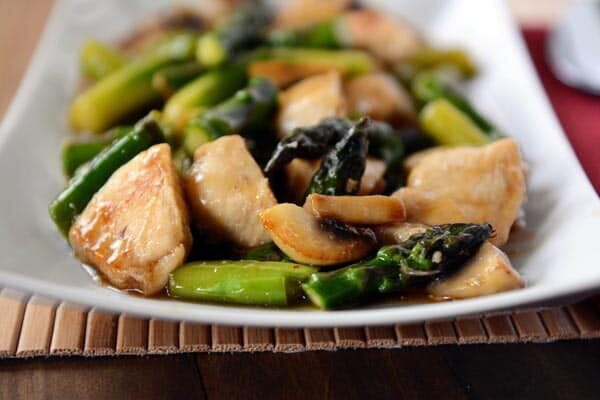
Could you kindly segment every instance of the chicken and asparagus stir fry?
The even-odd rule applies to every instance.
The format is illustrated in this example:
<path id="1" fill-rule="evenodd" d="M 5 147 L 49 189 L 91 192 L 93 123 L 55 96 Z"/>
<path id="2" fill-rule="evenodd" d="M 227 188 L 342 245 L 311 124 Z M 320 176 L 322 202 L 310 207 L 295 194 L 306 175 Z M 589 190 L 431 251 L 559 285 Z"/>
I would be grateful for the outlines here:
<path id="1" fill-rule="evenodd" d="M 420 291 L 435 299 L 463 299 L 520 288 L 525 284 L 501 248 L 506 244 L 525 197 L 523 164 L 518 144 L 477 111 L 462 93 L 461 84 L 477 75 L 474 62 L 460 49 L 435 47 L 410 25 L 373 10 L 357 8 L 345 0 L 292 0 L 279 9 L 262 4 L 211 0 L 198 9 L 179 10 L 145 24 L 118 46 L 90 40 L 81 47 L 80 64 L 85 83 L 67 112 L 73 134 L 62 149 L 62 163 L 69 182 L 49 207 L 50 215 L 78 259 L 96 269 L 111 286 L 151 296 L 161 292 L 178 299 L 263 306 L 289 306 L 308 302 L 323 310 L 353 307 L 388 297 L 401 298 L 406 291 Z"/>

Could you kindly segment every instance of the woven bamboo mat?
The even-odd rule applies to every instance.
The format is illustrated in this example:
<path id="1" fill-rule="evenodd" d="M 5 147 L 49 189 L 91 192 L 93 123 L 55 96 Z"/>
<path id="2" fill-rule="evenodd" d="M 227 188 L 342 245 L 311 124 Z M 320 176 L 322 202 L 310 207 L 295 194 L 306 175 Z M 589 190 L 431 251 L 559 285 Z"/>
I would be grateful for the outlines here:
<path id="1" fill-rule="evenodd" d="M 192 352 L 218 352 L 263 351 L 290 352 L 314 350 L 333 350 L 345 348 L 390 348 L 394 347 L 451 344 L 528 342 L 548 342 L 567 339 L 600 338 L 600 296 L 563 307 L 532 309 L 417 324 L 353 328 L 309 329 L 234 327 L 135 318 L 130 316 L 109 314 L 95 309 L 87 309 L 26 294 L 9 289 L 3 289 L 0 293 L 0 358 L 63 355 L 82 355 L 86 356 L 166 354 Z"/>

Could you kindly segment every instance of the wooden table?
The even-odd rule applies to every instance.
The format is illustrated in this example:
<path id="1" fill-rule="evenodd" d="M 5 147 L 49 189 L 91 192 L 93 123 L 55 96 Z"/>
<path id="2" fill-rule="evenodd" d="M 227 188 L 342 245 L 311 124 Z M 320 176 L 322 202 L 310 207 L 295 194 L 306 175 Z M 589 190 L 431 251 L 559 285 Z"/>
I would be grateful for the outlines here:
<path id="1" fill-rule="evenodd" d="M 336 398 L 380 398 L 384 399 L 441 398 L 445 399 L 482 398 L 506 398 L 585 399 L 600 398 L 600 341 L 574 341 L 550 344 L 476 345 L 402 348 L 395 350 L 357 350 L 287 354 L 257 353 L 104 358 L 62 358 L 0 361 L 0 399 L 29 398 L 141 398 L 225 398 L 287 398 L 291 399 Z M 5 113 L 39 35 L 51 4 L 51 0 L 0 0 L 0 117 Z M 563 5 L 564 0 L 552 0 L 557 4 Z"/>

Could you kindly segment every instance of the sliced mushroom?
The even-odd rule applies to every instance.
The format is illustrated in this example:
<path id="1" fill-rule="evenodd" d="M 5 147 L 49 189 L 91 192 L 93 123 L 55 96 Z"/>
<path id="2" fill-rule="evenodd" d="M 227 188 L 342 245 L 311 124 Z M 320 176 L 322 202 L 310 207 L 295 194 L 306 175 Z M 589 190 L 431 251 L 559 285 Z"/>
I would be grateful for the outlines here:
<path id="1" fill-rule="evenodd" d="M 313 176 L 320 166 L 321 160 L 295 159 L 285 166 L 285 170 L 286 180 L 285 179 L 286 191 L 290 196 L 289 200 L 298 203 L 302 203 L 307 189 Z M 384 177 L 386 166 L 384 162 L 378 159 L 372 157 L 368 157 L 359 188 L 358 195 L 369 195 L 382 193 L 385 188 L 385 182 Z"/>
<path id="2" fill-rule="evenodd" d="M 346 104 L 342 89 L 341 77 L 339 73 L 332 71 L 327 73 L 309 77 L 295 84 L 280 94 L 280 105 L 277 120 L 278 134 L 281 139 L 287 136 L 297 127 L 316 125 L 324 118 L 338 116 L 344 116 L 346 112 Z"/>
<path id="3" fill-rule="evenodd" d="M 375 225 L 401 221 L 405 219 L 405 211 L 403 203 L 397 199 L 387 196 L 378 195 L 368 196 L 330 196 L 318 194 L 312 194 L 307 197 L 304 207 L 310 211 L 313 215 L 319 218 L 332 218 L 348 224 Z"/>
<path id="4" fill-rule="evenodd" d="M 162 290 L 167 282 L 169 273 L 182 264 L 191 246 L 192 239 L 189 227 L 189 219 L 181 188 L 179 176 L 173 164 L 170 147 L 166 144 L 158 144 L 141 153 L 116 171 L 101 189 L 96 193 L 83 212 L 75 221 L 69 232 L 69 240 L 76 256 L 85 263 L 95 266 L 110 283 L 120 289 L 137 290 L 147 296 Z"/>
<path id="5" fill-rule="evenodd" d="M 409 93 L 398 83 L 396 79 L 388 74 L 382 73 L 376 73 L 367 75 L 358 76 L 350 79 L 345 83 L 344 87 L 348 104 L 348 109 L 351 114 L 366 116 L 379 120 L 385 120 L 394 123 L 402 123 L 414 121 L 416 116 L 414 105 Z"/>
<path id="6" fill-rule="evenodd" d="M 458 299 L 477 297 L 520 288 L 524 286 L 524 282 L 521 276 L 512 266 L 507 256 L 499 249 L 487 241 L 481 247 L 477 253 L 457 272 L 449 276 L 433 282 L 427 286 L 427 292 L 437 298 Z"/>
<path id="7" fill-rule="evenodd" d="M 259 213 L 264 210 L 277 204 L 267 180 L 247 149 L 243 138 L 237 135 L 231 135 L 222 137 L 199 147 L 194 154 L 194 161 L 185 178 L 185 188 L 196 226 L 209 239 L 231 242 L 242 247 L 253 247 L 263 245 L 270 241 L 269 236 L 260 223 Z"/>
<path id="8" fill-rule="evenodd" d="M 364 9 L 347 12 L 341 16 L 341 20 L 337 25 L 344 42 L 348 45 L 368 51 L 385 62 L 391 64 L 396 64 L 412 54 L 424 44 L 423 37 L 408 23 L 373 10 Z"/>
<path id="9" fill-rule="evenodd" d="M 320 266 L 335 265 L 358 260 L 368 255 L 374 245 L 374 240 L 366 236 L 340 235 L 333 230 L 328 230 L 323 227 L 318 219 L 307 210 L 291 203 L 282 203 L 261 212 L 260 217 L 263 225 L 277 246 L 288 256 L 297 262 Z"/>
<path id="10" fill-rule="evenodd" d="M 518 144 L 514 140 L 503 139 L 481 147 L 461 147 L 441 149 L 422 155 L 408 176 L 407 186 L 396 191 L 393 196 L 402 199 L 407 211 L 407 220 L 431 225 L 451 223 L 491 223 L 496 234 L 491 243 L 498 246 L 503 245 L 508 239 L 510 228 L 517 217 L 525 196 L 525 186 L 520 153 Z"/>
<path id="11" fill-rule="evenodd" d="M 420 223 L 402 222 L 396 222 L 394 223 L 380 225 L 373 227 L 378 243 L 385 245 L 390 244 L 395 244 L 400 243 L 408 239 L 415 234 L 424 232 L 429 226 Z"/>
<path id="12" fill-rule="evenodd" d="M 297 29 L 309 26 L 321 22 L 326 21 L 338 15 L 344 10 L 350 6 L 352 0 L 288 0 L 280 7 L 276 15 L 275 26 L 280 29 Z"/>

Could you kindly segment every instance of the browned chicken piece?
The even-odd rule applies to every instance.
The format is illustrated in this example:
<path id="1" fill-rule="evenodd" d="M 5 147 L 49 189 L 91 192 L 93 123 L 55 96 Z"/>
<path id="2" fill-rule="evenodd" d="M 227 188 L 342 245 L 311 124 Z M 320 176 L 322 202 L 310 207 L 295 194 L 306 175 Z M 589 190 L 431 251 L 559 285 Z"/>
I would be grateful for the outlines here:
<path id="1" fill-rule="evenodd" d="M 344 42 L 351 46 L 368 51 L 386 63 L 391 64 L 396 64 L 412 54 L 424 44 L 423 38 L 414 28 L 407 23 L 373 10 L 364 9 L 347 12 L 341 16 L 341 21 L 337 25 Z"/>
<path id="2" fill-rule="evenodd" d="M 210 240 L 226 241 L 242 247 L 253 247 L 263 245 L 270 241 L 270 237 L 260 224 L 259 215 L 261 211 L 278 204 L 263 173 L 247 149 L 244 139 L 237 135 L 229 135 L 205 144 L 196 150 L 193 163 L 185 177 L 185 188 L 195 224 L 200 231 Z"/>
<path id="3" fill-rule="evenodd" d="M 460 299 L 483 296 L 524 287 L 524 282 L 521 276 L 512 266 L 506 254 L 489 242 L 485 242 L 471 259 L 455 273 L 429 284 L 426 291 L 434 297 L 444 299 Z"/>
<path id="4" fill-rule="evenodd" d="M 428 227 L 427 225 L 413 222 L 395 222 L 387 224 L 375 226 L 373 229 L 378 242 L 383 245 L 394 244 L 400 243 L 408 239 L 415 234 L 424 232 Z"/>
<path id="5" fill-rule="evenodd" d="M 514 140 L 505 139 L 480 147 L 461 147 L 442 149 L 430 153 L 422 157 L 409 174 L 406 187 L 398 190 L 392 195 L 403 200 L 406 207 L 408 220 L 432 225 L 450 223 L 490 223 L 495 231 L 495 237 L 490 241 L 495 245 L 500 246 L 507 242 L 511 226 L 517 217 L 522 203 L 525 197 L 525 183 L 521 166 L 522 162 L 518 145 Z"/>
<path id="6" fill-rule="evenodd" d="M 317 266 L 326 266 L 340 264 L 358 260 L 368 255 L 375 244 L 374 238 L 370 238 L 366 236 L 339 235 L 334 231 L 323 228 L 319 220 L 307 210 L 294 204 L 288 203 L 282 203 L 263 211 L 260 216 L 263 225 L 270 235 L 274 243 L 289 257 L 296 262 L 309 264 Z"/>
<path id="7" fill-rule="evenodd" d="M 375 225 L 401 221 L 405 220 L 405 209 L 403 203 L 399 199 L 388 196 L 379 195 L 365 196 L 330 196 L 319 194 L 312 194 L 307 197 L 304 207 L 310 211 L 313 215 L 319 218 L 332 218 L 339 221 L 350 224 L 367 225 Z"/>
<path id="8" fill-rule="evenodd" d="M 114 286 L 121 289 L 137 290 L 146 295 L 152 295 L 162 290 L 167 282 L 169 273 L 183 263 L 192 243 L 188 214 L 184 200 L 179 177 L 172 160 L 170 147 L 166 144 L 158 144 L 141 153 L 116 171 L 101 189 L 96 193 L 83 212 L 75 221 L 69 232 L 69 240 L 76 256 L 85 263 L 94 266 Z"/>
<path id="9" fill-rule="evenodd" d="M 416 113 L 412 100 L 408 92 L 389 74 L 381 73 L 374 74 L 364 75 L 349 79 L 344 85 L 349 113 L 364 116 L 368 116 L 374 119 L 388 121 L 392 123 L 403 123 L 415 121 Z"/>
<path id="10" fill-rule="evenodd" d="M 295 159 L 284 167 L 286 178 L 285 182 L 286 188 L 286 192 L 290 197 L 290 201 L 300 203 L 304 200 L 304 196 L 313 176 L 320 166 L 321 160 Z M 362 196 L 382 193 L 385 188 L 385 182 L 384 177 L 386 166 L 383 161 L 372 157 L 368 157 L 366 162 L 365 171 L 362 177 L 360 186 L 357 194 Z"/>
<path id="11" fill-rule="evenodd" d="M 281 93 L 279 97 L 279 111 L 276 122 L 280 139 L 289 135 L 297 127 L 317 125 L 323 118 L 346 115 L 346 103 L 342 89 L 342 81 L 339 73 L 332 71 L 327 73 L 313 76 L 302 80 Z"/>
<path id="12" fill-rule="evenodd" d="M 349 7 L 352 2 L 351 0 L 288 0 L 280 7 L 276 15 L 275 26 L 280 29 L 297 29 L 310 26 L 317 23 L 326 21 L 336 16 Z"/>

